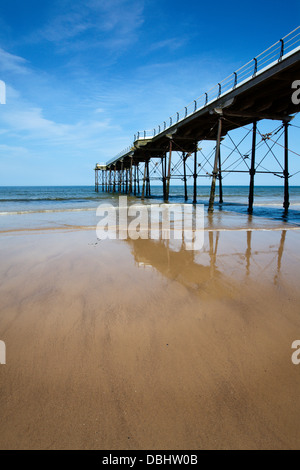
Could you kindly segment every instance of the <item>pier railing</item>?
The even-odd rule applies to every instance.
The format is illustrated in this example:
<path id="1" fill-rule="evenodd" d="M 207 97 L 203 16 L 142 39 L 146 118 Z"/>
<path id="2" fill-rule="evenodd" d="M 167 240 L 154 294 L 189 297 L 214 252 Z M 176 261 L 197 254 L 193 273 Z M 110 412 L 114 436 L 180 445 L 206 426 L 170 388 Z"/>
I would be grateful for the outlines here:
<path id="1" fill-rule="evenodd" d="M 127 147 L 127 148 L 123 150 L 118 154 L 107 162 L 107 165 L 109 165 L 119 159 L 123 156 L 127 154 L 131 151 L 132 147 L 133 146 L 131 146 Z"/>

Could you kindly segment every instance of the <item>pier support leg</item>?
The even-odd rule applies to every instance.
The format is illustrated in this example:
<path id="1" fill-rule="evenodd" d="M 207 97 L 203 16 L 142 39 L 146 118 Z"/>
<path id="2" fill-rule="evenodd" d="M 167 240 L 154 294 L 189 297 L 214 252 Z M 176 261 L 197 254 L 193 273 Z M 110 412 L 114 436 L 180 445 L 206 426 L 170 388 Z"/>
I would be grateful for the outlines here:
<path id="1" fill-rule="evenodd" d="M 193 176 L 194 180 L 193 199 L 193 204 L 197 204 L 197 144 L 196 147 L 194 154 L 194 172 Z"/>
<path id="2" fill-rule="evenodd" d="M 166 178 L 166 202 L 170 201 L 169 200 L 170 178 L 171 180 L 171 165 L 172 155 L 172 151 L 173 143 L 171 138 L 170 141 L 169 154 L 168 171 L 168 175 Z"/>
<path id="3" fill-rule="evenodd" d="M 284 155 L 285 153 L 284 162 L 284 202 L 283 206 L 285 210 L 287 213 L 290 205 L 289 194 L 289 164 L 288 135 L 288 130 L 289 124 L 288 122 L 284 122 Z"/>
<path id="4" fill-rule="evenodd" d="M 133 176 L 132 172 L 133 168 L 133 159 L 131 156 L 130 160 L 130 164 L 129 177 L 129 195 L 133 194 L 132 193 L 132 176 Z"/>
<path id="5" fill-rule="evenodd" d="M 150 161 L 148 158 L 147 165 L 147 180 L 146 193 L 147 197 L 150 197 L 151 196 L 150 179 L 149 162 Z"/>
<path id="6" fill-rule="evenodd" d="M 109 191 L 112 192 L 112 168 L 110 168 L 109 175 Z"/>
<path id="7" fill-rule="evenodd" d="M 105 179 L 106 192 L 108 192 L 108 169 L 106 169 L 106 170 L 105 174 L 106 172 Z"/>
<path id="8" fill-rule="evenodd" d="M 184 178 L 184 193 L 185 201 L 189 200 L 188 199 L 187 189 L 187 185 L 186 168 L 186 160 L 187 158 L 184 151 L 182 155 L 183 160 L 183 164 Z"/>
<path id="9" fill-rule="evenodd" d="M 209 204 L 209 208 L 208 211 L 212 213 L 214 210 L 215 190 L 216 185 L 216 181 L 218 174 L 218 166 L 219 162 L 220 146 L 221 141 L 222 125 L 222 118 L 219 118 L 218 128 L 217 141 L 216 149 L 214 166 L 213 173 L 211 189 Z"/>
<path id="10" fill-rule="evenodd" d="M 248 213 L 251 214 L 253 213 L 254 193 L 254 182 L 256 170 L 255 169 L 256 146 L 257 123 L 257 121 L 254 121 L 253 124 L 252 148 L 250 176 L 249 199 Z"/>
<path id="11" fill-rule="evenodd" d="M 99 178 L 98 169 L 95 169 L 95 192 L 99 192 Z"/>
<path id="12" fill-rule="evenodd" d="M 145 194 L 146 192 L 146 197 L 148 197 L 149 193 L 149 187 L 148 189 L 149 183 L 149 173 L 148 160 L 146 163 L 146 189 Z"/>
<path id="13" fill-rule="evenodd" d="M 128 169 L 125 170 L 126 174 L 126 177 L 125 175 L 126 181 L 126 187 L 125 191 L 127 195 L 128 191 Z"/>
<path id="14" fill-rule="evenodd" d="M 219 182 L 219 201 L 221 205 L 223 202 L 223 192 L 222 175 L 221 157 L 221 149 L 219 152 L 219 176 L 218 174 Z"/>
<path id="15" fill-rule="evenodd" d="M 103 169 L 102 171 L 102 192 L 104 192 L 105 186 L 105 173 Z"/>
<path id="16" fill-rule="evenodd" d="M 140 194 L 140 183 L 139 168 L 139 163 L 137 163 L 137 194 Z"/>
<path id="17" fill-rule="evenodd" d="M 123 160 L 121 163 L 120 178 L 119 187 L 119 191 L 121 194 L 122 190 L 123 176 Z"/>
<path id="18" fill-rule="evenodd" d="M 134 165 L 134 194 L 136 197 L 136 191 L 137 187 L 136 189 L 137 181 L 137 167 L 138 166 Z"/>
<path id="19" fill-rule="evenodd" d="M 163 197 L 165 202 L 166 198 L 166 157 L 165 155 L 161 158 L 162 170 L 162 174 L 163 192 Z"/>
<path id="20" fill-rule="evenodd" d="M 144 200 L 145 196 L 145 188 L 147 167 L 146 161 L 145 160 L 144 172 L 143 183 L 142 188 L 142 192 L 141 199 Z"/>
<path id="21" fill-rule="evenodd" d="M 116 189 L 116 164 L 114 168 L 113 183 L 113 193 L 115 193 Z"/>

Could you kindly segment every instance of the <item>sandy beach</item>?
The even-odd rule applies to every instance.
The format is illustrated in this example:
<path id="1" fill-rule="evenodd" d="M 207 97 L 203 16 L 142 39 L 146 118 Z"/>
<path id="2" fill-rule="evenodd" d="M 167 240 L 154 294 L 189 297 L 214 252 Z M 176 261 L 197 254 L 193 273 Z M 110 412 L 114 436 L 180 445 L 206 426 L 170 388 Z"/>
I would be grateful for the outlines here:
<path id="1" fill-rule="evenodd" d="M 204 249 L 198 252 L 189 252 L 166 241 L 97 241 L 94 229 L 1 233 L 0 337 L 7 347 L 7 364 L 0 367 L 1 449 L 187 449 L 295 449 L 300 447 L 300 368 L 291 362 L 293 340 L 300 339 L 299 234 L 298 230 L 248 231 L 206 231 Z"/>
<path id="2" fill-rule="evenodd" d="M 100 465 L 198 465 L 202 450 L 300 450 L 300 48 L 300 0 L 289 1 L 289 9 L 272 7 L 271 2 L 234 3 L 193 1 L 189 2 L 124 0 L 13 1 L 0 3 L 0 450 L 100 450 Z M 221 28 L 215 21 L 217 11 L 221 11 Z"/>

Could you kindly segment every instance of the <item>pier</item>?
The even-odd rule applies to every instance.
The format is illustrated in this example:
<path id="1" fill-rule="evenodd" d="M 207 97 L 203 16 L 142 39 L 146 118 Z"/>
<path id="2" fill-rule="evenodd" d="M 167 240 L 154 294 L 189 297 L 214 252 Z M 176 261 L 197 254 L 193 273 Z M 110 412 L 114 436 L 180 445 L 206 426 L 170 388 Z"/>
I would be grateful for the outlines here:
<path id="1" fill-rule="evenodd" d="M 291 151 L 299 157 L 300 153 L 289 148 L 289 130 L 295 116 L 300 110 L 300 99 L 296 99 L 297 81 L 300 87 L 300 26 L 260 54 L 210 90 L 151 130 L 140 131 L 135 134 L 132 145 L 104 164 L 95 164 L 95 190 L 139 196 L 143 199 L 151 196 L 151 183 L 159 181 L 162 183 L 163 199 L 168 203 L 170 194 L 170 181 L 177 179 L 183 181 L 185 201 L 188 201 L 188 181 L 192 180 L 193 188 L 192 203 L 197 204 L 197 189 L 201 181 L 208 178 L 211 186 L 208 211 L 213 213 L 216 196 L 216 186 L 219 186 L 219 204 L 224 202 L 223 179 L 229 174 L 249 173 L 249 194 L 248 213 L 253 213 L 255 178 L 256 174 L 270 174 L 283 180 L 283 207 L 286 212 L 289 208 L 289 189 L 290 179 L 297 174 L 290 173 L 289 158 Z M 259 125 L 263 120 L 276 122 L 276 128 L 266 133 L 260 132 Z M 239 142 L 235 142 L 230 133 L 237 129 L 242 129 L 246 136 Z M 245 154 L 240 149 L 245 137 L 251 137 L 251 150 Z M 231 143 L 230 153 L 223 159 L 223 141 L 227 135 Z M 214 149 L 207 155 L 203 152 L 202 142 L 214 141 Z M 276 170 L 265 167 L 264 162 L 266 156 L 272 157 L 277 166 Z M 265 148 L 265 156 L 257 160 L 257 149 Z M 174 159 L 175 153 L 179 154 L 179 159 Z"/>

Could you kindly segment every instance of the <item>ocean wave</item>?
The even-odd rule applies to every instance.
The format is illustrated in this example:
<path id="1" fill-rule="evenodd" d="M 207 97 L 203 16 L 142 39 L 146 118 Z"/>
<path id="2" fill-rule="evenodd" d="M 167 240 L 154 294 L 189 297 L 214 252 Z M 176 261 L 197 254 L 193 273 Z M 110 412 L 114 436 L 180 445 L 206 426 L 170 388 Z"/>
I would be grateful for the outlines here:
<path id="1" fill-rule="evenodd" d="M 95 208 L 70 208 L 68 209 L 55 209 L 37 210 L 17 211 L 12 211 L 0 212 L 0 216 L 13 215 L 24 215 L 31 214 L 52 213 L 57 213 L 76 212 L 95 211 Z"/>
<path id="2" fill-rule="evenodd" d="M 27 232 L 33 233 L 36 232 L 48 232 L 63 231 L 67 232 L 71 231 L 90 230 L 95 230 L 95 226 L 91 225 L 73 225 L 65 225 L 33 227 L 9 228 L 4 229 L 0 229 L 0 234 L 18 233 Z M 281 226 L 279 227 L 231 227 L 233 228 L 219 227 L 212 228 L 204 227 L 204 233 L 215 232 L 255 232 L 275 232 L 300 231 L 300 226 Z M 124 230 L 128 227 L 117 226 L 119 227 L 111 226 L 107 230 L 114 230 L 116 227 L 120 230 Z"/>
<path id="3" fill-rule="evenodd" d="M 57 213 L 80 212 L 93 211 L 96 213 L 97 208 L 101 205 L 101 209 L 106 210 L 112 209 L 112 205 L 104 205 L 108 203 L 104 200 L 101 204 L 101 201 L 98 206 L 93 207 L 75 208 L 68 208 L 46 209 L 27 210 L 5 211 L 1 211 L 0 216 L 11 215 L 23 215 L 30 214 L 51 213 Z M 134 208 L 138 210 L 142 208 L 151 206 L 151 208 L 159 208 L 161 204 L 152 204 L 147 203 L 143 204 L 133 204 Z M 131 206 L 122 206 L 122 209 L 128 210 Z M 174 207 L 185 205 L 184 203 L 180 204 L 174 204 Z M 113 206 L 117 210 L 119 210 L 119 205 Z"/>
<path id="4" fill-rule="evenodd" d="M 70 201 L 77 202 L 90 200 L 93 201 L 101 200 L 101 198 L 94 196 L 96 197 L 90 197 L 92 196 L 86 197 L 74 197 L 69 196 L 71 197 L 40 197 L 34 198 L 36 197 L 24 198 L 1 198 L 0 196 L 0 202 L 48 202 L 46 201 L 53 202 L 57 202 Z"/>
<path id="5" fill-rule="evenodd" d="M 278 207 L 282 208 L 283 207 L 283 203 L 279 204 L 280 203 L 272 203 L 268 202 L 270 203 L 254 203 L 254 206 L 257 207 Z M 290 207 L 300 207 L 300 202 L 298 203 L 290 203 Z"/>
<path id="6" fill-rule="evenodd" d="M 93 211 L 96 213 L 97 208 L 101 206 L 101 210 L 108 210 L 112 208 L 112 206 L 118 211 L 119 209 L 119 205 L 112 205 L 113 204 L 106 205 L 108 201 L 101 201 L 98 206 L 90 207 L 73 208 L 71 207 L 67 208 L 41 209 L 35 209 L 8 211 L 0 211 L 0 216 L 15 215 L 41 214 L 54 213 L 82 212 L 89 212 Z M 134 209 L 138 210 L 147 207 L 151 207 L 152 210 L 156 208 L 160 208 L 163 203 L 158 203 L 152 204 L 148 202 L 143 203 L 135 203 L 131 205 L 122 206 L 121 208 L 127 210 L 134 207 Z M 260 208 L 264 208 L 269 211 L 272 208 L 283 208 L 282 204 L 254 204 L 254 206 Z M 169 208 L 174 207 L 190 206 L 192 204 L 187 204 L 183 202 L 179 203 L 169 204 Z M 296 203 L 291 203 L 289 208 L 293 211 L 299 209 L 300 211 L 300 204 Z M 224 203 L 223 207 L 230 211 L 235 207 L 234 203 L 228 204 Z"/>

